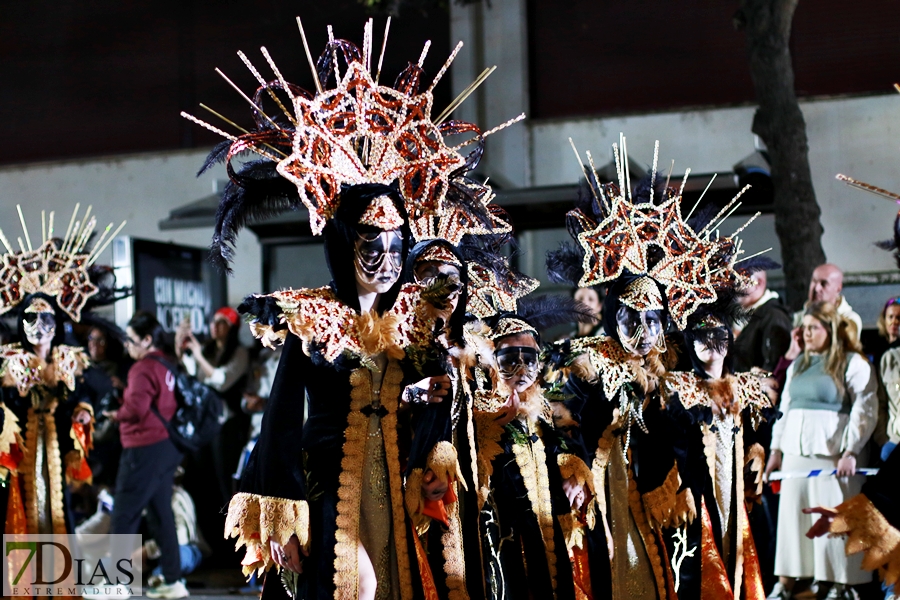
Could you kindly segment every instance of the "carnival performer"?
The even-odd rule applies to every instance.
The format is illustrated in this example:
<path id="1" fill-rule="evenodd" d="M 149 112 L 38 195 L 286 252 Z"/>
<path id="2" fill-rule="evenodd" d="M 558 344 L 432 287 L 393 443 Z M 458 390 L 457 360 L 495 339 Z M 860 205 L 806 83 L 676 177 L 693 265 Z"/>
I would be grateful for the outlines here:
<path id="1" fill-rule="evenodd" d="M 699 230 L 692 229 L 681 216 L 681 192 L 663 186 L 656 176 L 657 145 L 652 173 L 632 190 L 626 170 L 627 159 L 623 138 L 614 146 L 619 182 L 599 185 L 593 172 L 586 171 L 590 190 L 568 216 L 568 229 L 578 243 L 578 249 L 565 245 L 548 255 L 548 274 L 553 281 L 587 287 L 609 282 L 603 313 L 605 336 L 572 340 L 557 347 L 565 400 L 558 421 L 567 424 L 586 461 L 591 463 L 602 516 L 587 538 L 594 591 L 611 587 L 613 598 L 663 599 L 676 597 L 671 565 L 654 531 L 681 526 L 697 515 L 695 502 L 681 477 L 676 459 L 677 439 L 664 414 L 668 399 L 660 391 L 660 380 L 671 366 L 665 332 L 670 320 L 682 330 L 689 316 L 701 305 L 715 301 L 717 288 L 734 288 L 741 276 L 732 268 L 739 250 L 734 239 L 707 235 L 736 199 Z"/>
<path id="2" fill-rule="evenodd" d="M 431 88 L 419 92 L 424 55 L 400 74 L 394 87 L 377 84 L 372 70 L 372 33 L 369 21 L 362 50 L 344 40 L 331 40 L 313 70 L 318 93 L 310 94 L 284 81 L 275 67 L 276 81 L 262 83 L 255 96 L 256 130 L 214 150 L 207 164 L 225 159 L 232 181 L 222 199 L 213 242 L 213 260 L 226 265 L 235 236 L 248 217 L 307 207 L 312 233 L 324 235 L 326 260 L 333 280 L 328 286 L 248 297 L 241 310 L 252 319 L 251 330 L 267 344 L 285 343 L 265 412 L 261 434 L 242 475 L 239 493 L 230 502 L 225 533 L 247 547 L 244 574 L 279 566 L 282 577 L 267 577 L 262 596 L 273 597 L 287 592 L 313 598 L 414 598 L 426 593 L 404 500 L 401 442 L 410 436 L 401 414 L 408 382 L 424 390 L 429 403 L 446 399 L 450 381 L 436 365 L 434 308 L 444 310 L 452 287 L 443 283 L 428 288 L 400 282 L 401 270 L 414 240 L 440 237 L 455 242 L 472 226 L 491 226 L 490 189 L 463 176 L 480 158 L 484 135 L 473 125 L 457 122 L 437 124 L 431 120 Z M 263 97 L 288 97 L 295 109 L 277 121 L 262 113 Z M 464 195 L 476 211 L 453 220 L 440 218 Z M 248 149 L 264 157 L 233 170 L 232 156 Z M 471 134 L 469 140 L 451 148 L 442 138 L 459 133 Z M 471 143 L 475 148 L 468 156 L 458 152 Z"/>
<path id="3" fill-rule="evenodd" d="M 476 427 L 478 442 L 478 499 L 482 509 L 481 520 L 487 596 L 495 599 L 536 598 L 588 598 L 592 596 L 586 561 L 576 562 L 586 573 L 574 573 L 568 549 L 574 527 L 573 514 L 583 517 L 590 509 L 594 494 L 590 469 L 574 452 L 564 435 L 553 426 L 552 413 L 541 384 L 540 338 L 537 329 L 568 322 L 592 320 L 590 310 L 568 298 L 544 297 L 520 302 L 517 313 L 503 313 L 488 320 L 492 325 L 487 335 L 494 345 L 489 386 L 476 391 Z"/>
<path id="4" fill-rule="evenodd" d="M 6 510 L 6 533 L 65 534 L 75 531 L 69 504 L 68 484 L 91 481 L 91 472 L 86 459 L 92 445 L 93 412 L 90 391 L 82 380 L 83 372 L 90 367 L 90 361 L 82 348 L 64 345 L 65 321 L 78 322 L 85 319 L 91 309 L 119 298 L 111 270 L 94 262 L 106 246 L 90 243 L 97 218 L 76 220 L 77 206 L 64 238 L 53 237 L 53 212 L 48 221 L 42 217 L 42 244 L 33 249 L 23 216 L 22 221 L 27 250 L 13 252 L 1 231 L 0 238 L 9 252 L 3 259 L 0 283 L 1 313 L 16 309 L 19 342 L 0 347 L 0 373 L 3 403 L 14 415 L 23 431 L 24 445 L 19 447 L 22 457 L 13 474 Z M 0 447 L 0 452 L 7 452 L 8 436 Z"/>
<path id="5" fill-rule="evenodd" d="M 739 598 L 762 600 L 765 595 L 759 563 L 748 519 L 748 506 L 761 496 L 765 456 L 760 440 L 777 415 L 772 402 L 778 396 L 764 373 L 733 373 L 733 325 L 740 317 L 740 306 L 726 295 L 715 304 L 703 306 L 691 316 L 684 334 L 684 349 L 690 360 L 692 371 L 667 373 L 662 383 L 669 401 L 665 412 L 671 427 L 676 431 L 678 470 L 693 499 L 698 513 L 694 520 L 679 527 L 660 530 L 673 573 L 675 594 L 680 598 L 698 598 L 702 599 Z"/>
<path id="6" fill-rule="evenodd" d="M 895 451 L 890 453 L 877 475 L 867 478 L 859 494 L 833 507 L 826 505 L 804 508 L 803 513 L 820 516 L 805 535 L 811 538 L 817 538 L 828 534 L 844 537 L 848 556 L 862 552 L 861 569 L 866 570 L 877 570 L 887 593 L 885 597 L 890 598 L 900 595 L 900 453 Z M 883 249 L 892 251 L 897 263 L 900 268 L 900 212 L 898 212 L 894 225 L 893 238 L 877 244 Z M 900 199 L 899 195 L 839 174 L 838 178 L 853 186 L 893 200 Z"/>

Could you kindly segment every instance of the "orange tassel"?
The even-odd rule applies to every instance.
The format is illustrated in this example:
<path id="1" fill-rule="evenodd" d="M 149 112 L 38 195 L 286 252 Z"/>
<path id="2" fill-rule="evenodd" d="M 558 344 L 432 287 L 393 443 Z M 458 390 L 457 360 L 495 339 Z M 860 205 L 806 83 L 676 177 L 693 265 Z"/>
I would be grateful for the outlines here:
<path id="1" fill-rule="evenodd" d="M 418 563 L 422 586 L 425 600 L 439 600 L 438 594 L 427 556 L 423 547 L 419 536 L 416 532 L 415 527 L 410 526 L 410 532 L 414 541 L 416 558 Z"/>
<path id="2" fill-rule="evenodd" d="M 18 474 L 12 472 L 8 485 L 9 492 L 6 519 L 5 533 L 10 535 L 27 533 L 26 520 L 20 485 L 19 484 Z"/>

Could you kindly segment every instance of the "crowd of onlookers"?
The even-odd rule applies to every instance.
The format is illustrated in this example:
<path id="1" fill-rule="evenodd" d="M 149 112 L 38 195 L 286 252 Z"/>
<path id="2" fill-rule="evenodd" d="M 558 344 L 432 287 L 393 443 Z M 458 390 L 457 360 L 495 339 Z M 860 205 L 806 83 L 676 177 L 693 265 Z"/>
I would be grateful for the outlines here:
<path id="1" fill-rule="evenodd" d="M 187 596 L 183 578 L 204 561 L 212 565 L 234 567 L 237 563 L 231 543 L 223 540 L 224 516 L 220 508 L 226 506 L 260 427 L 263 412 L 280 354 L 256 346 L 248 349 L 238 341 L 240 323 L 237 312 L 225 306 L 213 314 L 207 335 L 200 336 L 186 321 L 172 334 L 166 332 L 152 314 L 140 311 L 130 320 L 123 339 L 120 332 L 100 324 L 70 331 L 71 342 L 84 345 L 95 367 L 84 372 L 84 384 L 90 388 L 94 406 L 94 447 L 89 456 L 94 482 L 72 490 L 77 534 L 144 533 L 143 560 L 153 574 L 149 582 L 157 597 L 176 598 Z M 223 401 L 222 427 L 215 439 L 197 452 L 185 454 L 169 439 L 165 423 L 176 413 L 175 370 L 185 371 L 215 390 Z"/>

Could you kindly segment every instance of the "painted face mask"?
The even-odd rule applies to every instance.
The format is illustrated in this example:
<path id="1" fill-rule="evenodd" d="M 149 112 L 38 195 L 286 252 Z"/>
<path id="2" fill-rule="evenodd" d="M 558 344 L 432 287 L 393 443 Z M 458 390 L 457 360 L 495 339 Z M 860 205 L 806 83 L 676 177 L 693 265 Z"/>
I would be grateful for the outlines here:
<path id="1" fill-rule="evenodd" d="M 23 318 L 23 327 L 26 338 L 30 344 L 35 345 L 48 342 L 52 340 L 55 334 L 56 323 L 55 319 L 55 315 L 51 306 L 44 299 L 37 299 L 26 309 Z"/>
<path id="2" fill-rule="evenodd" d="M 500 349 L 496 352 L 496 357 L 499 374 L 503 379 L 508 380 L 517 376 L 522 376 L 532 384 L 537 377 L 539 366 L 538 355 L 538 351 L 534 348 L 526 346 L 508 346 Z"/>
<path id="3" fill-rule="evenodd" d="M 625 305 L 619 307 L 616 316 L 618 334 L 623 347 L 628 351 L 639 356 L 645 356 L 664 339 L 662 332 L 663 328 L 662 321 L 662 311 L 655 310 L 643 311 L 637 311 Z M 663 340 L 661 349 L 665 349 Z"/>
<path id="4" fill-rule="evenodd" d="M 358 234 L 358 238 L 355 243 L 355 259 L 356 279 L 361 288 L 368 292 L 385 293 L 392 287 L 399 277 L 402 264 L 402 240 L 397 230 L 384 232 L 363 234 Z"/>

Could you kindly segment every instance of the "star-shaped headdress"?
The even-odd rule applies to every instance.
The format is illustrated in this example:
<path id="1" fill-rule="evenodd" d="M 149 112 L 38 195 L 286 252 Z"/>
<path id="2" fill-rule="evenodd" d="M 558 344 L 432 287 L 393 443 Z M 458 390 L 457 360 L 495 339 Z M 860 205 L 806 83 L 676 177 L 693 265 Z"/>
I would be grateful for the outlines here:
<path id="1" fill-rule="evenodd" d="M 95 264 L 96 260 L 122 229 L 124 222 L 109 236 L 113 223 L 107 226 L 98 240 L 91 239 L 97 225 L 96 216 L 90 216 L 91 206 L 81 219 L 76 219 L 80 205 L 76 205 L 64 238 L 54 237 L 54 212 L 49 212 L 49 222 L 45 211 L 41 213 L 42 244 L 34 248 L 21 207 L 17 207 L 24 236 L 17 238 L 19 251 L 15 251 L 6 236 L 0 230 L 0 240 L 6 251 L 0 264 L 0 314 L 4 314 L 16 307 L 30 294 L 42 293 L 54 299 L 59 308 L 74 321 L 80 321 L 83 308 L 92 300 L 97 305 L 97 299 L 115 300 L 115 290 L 107 289 L 106 283 L 99 283 L 111 270 Z M 115 284 L 112 278 L 109 288 Z"/>
<path id="2" fill-rule="evenodd" d="M 259 177 L 243 176 L 231 167 L 233 156 L 250 150 L 274 165 L 275 172 L 296 187 L 295 197 L 280 189 L 274 207 L 266 206 L 265 214 L 304 206 L 308 211 L 312 234 L 319 235 L 337 209 L 343 187 L 367 183 L 397 185 L 410 218 L 410 228 L 417 241 L 440 238 L 456 244 L 466 235 L 508 230 L 508 224 L 496 218 L 488 206 L 494 196 L 489 186 L 464 176 L 478 165 L 487 136 L 523 118 L 523 114 L 484 133 L 472 123 L 448 120 L 450 114 L 474 88 L 470 88 L 437 117 L 433 116 L 433 91 L 463 45 L 459 43 L 424 92 L 420 85 L 424 72 L 422 66 L 430 46 L 428 41 L 417 63 L 410 63 L 392 86 L 379 83 L 384 46 L 374 71 L 372 20 L 365 25 L 363 49 L 347 41 L 334 38 L 329 26 L 329 43 L 314 66 L 301 23 L 300 28 L 317 89 L 313 94 L 285 81 L 265 47 L 260 49 L 277 78 L 267 82 L 242 52 L 238 55 L 261 84 L 252 99 L 237 90 L 253 106 L 256 129 L 235 137 L 185 112 L 182 116 L 229 139 L 228 151 L 218 150 L 210 159 L 225 161 L 233 184 L 251 187 Z M 250 208 L 248 216 L 241 214 L 229 219 L 222 214 L 223 231 L 217 231 L 213 244 L 227 260 L 229 249 L 220 247 L 233 242 L 238 228 L 251 216 L 260 216 Z M 283 115 L 267 116 L 261 103 L 271 97 Z M 237 210 L 227 198 L 219 211 Z M 484 72 L 476 84 L 487 78 Z"/>
<path id="3" fill-rule="evenodd" d="M 481 319 L 493 316 L 499 313 L 516 313 L 518 306 L 518 300 L 526 296 L 538 288 L 540 284 L 538 280 L 527 276 L 512 267 L 507 256 L 501 253 L 500 249 L 506 242 L 505 236 L 489 236 L 467 237 L 459 249 L 466 262 L 468 274 L 467 301 L 467 312 Z"/>
<path id="4" fill-rule="evenodd" d="M 655 146 L 649 199 L 634 200 L 627 170 L 625 138 L 621 136 L 619 144 L 613 145 L 619 183 L 599 184 L 594 177 L 587 176 L 597 214 L 590 214 L 579 208 L 568 213 L 569 228 L 582 250 L 581 276 L 577 283 L 582 288 L 614 281 L 626 273 L 650 278 L 662 286 L 670 314 L 680 329 L 684 328 L 690 315 L 701 305 L 715 301 L 720 290 L 746 287 L 750 281 L 735 268 L 739 254 L 743 253 L 737 236 L 759 213 L 729 237 L 719 237 L 718 226 L 739 207 L 738 199 L 750 186 L 745 187 L 716 215 L 697 231 L 688 224 L 690 216 L 682 218 L 681 199 L 689 169 L 679 190 L 666 186 L 660 198 L 654 198 L 655 179 L 657 174 L 658 141 Z M 592 156 L 588 152 L 588 161 L 594 173 Z"/>

